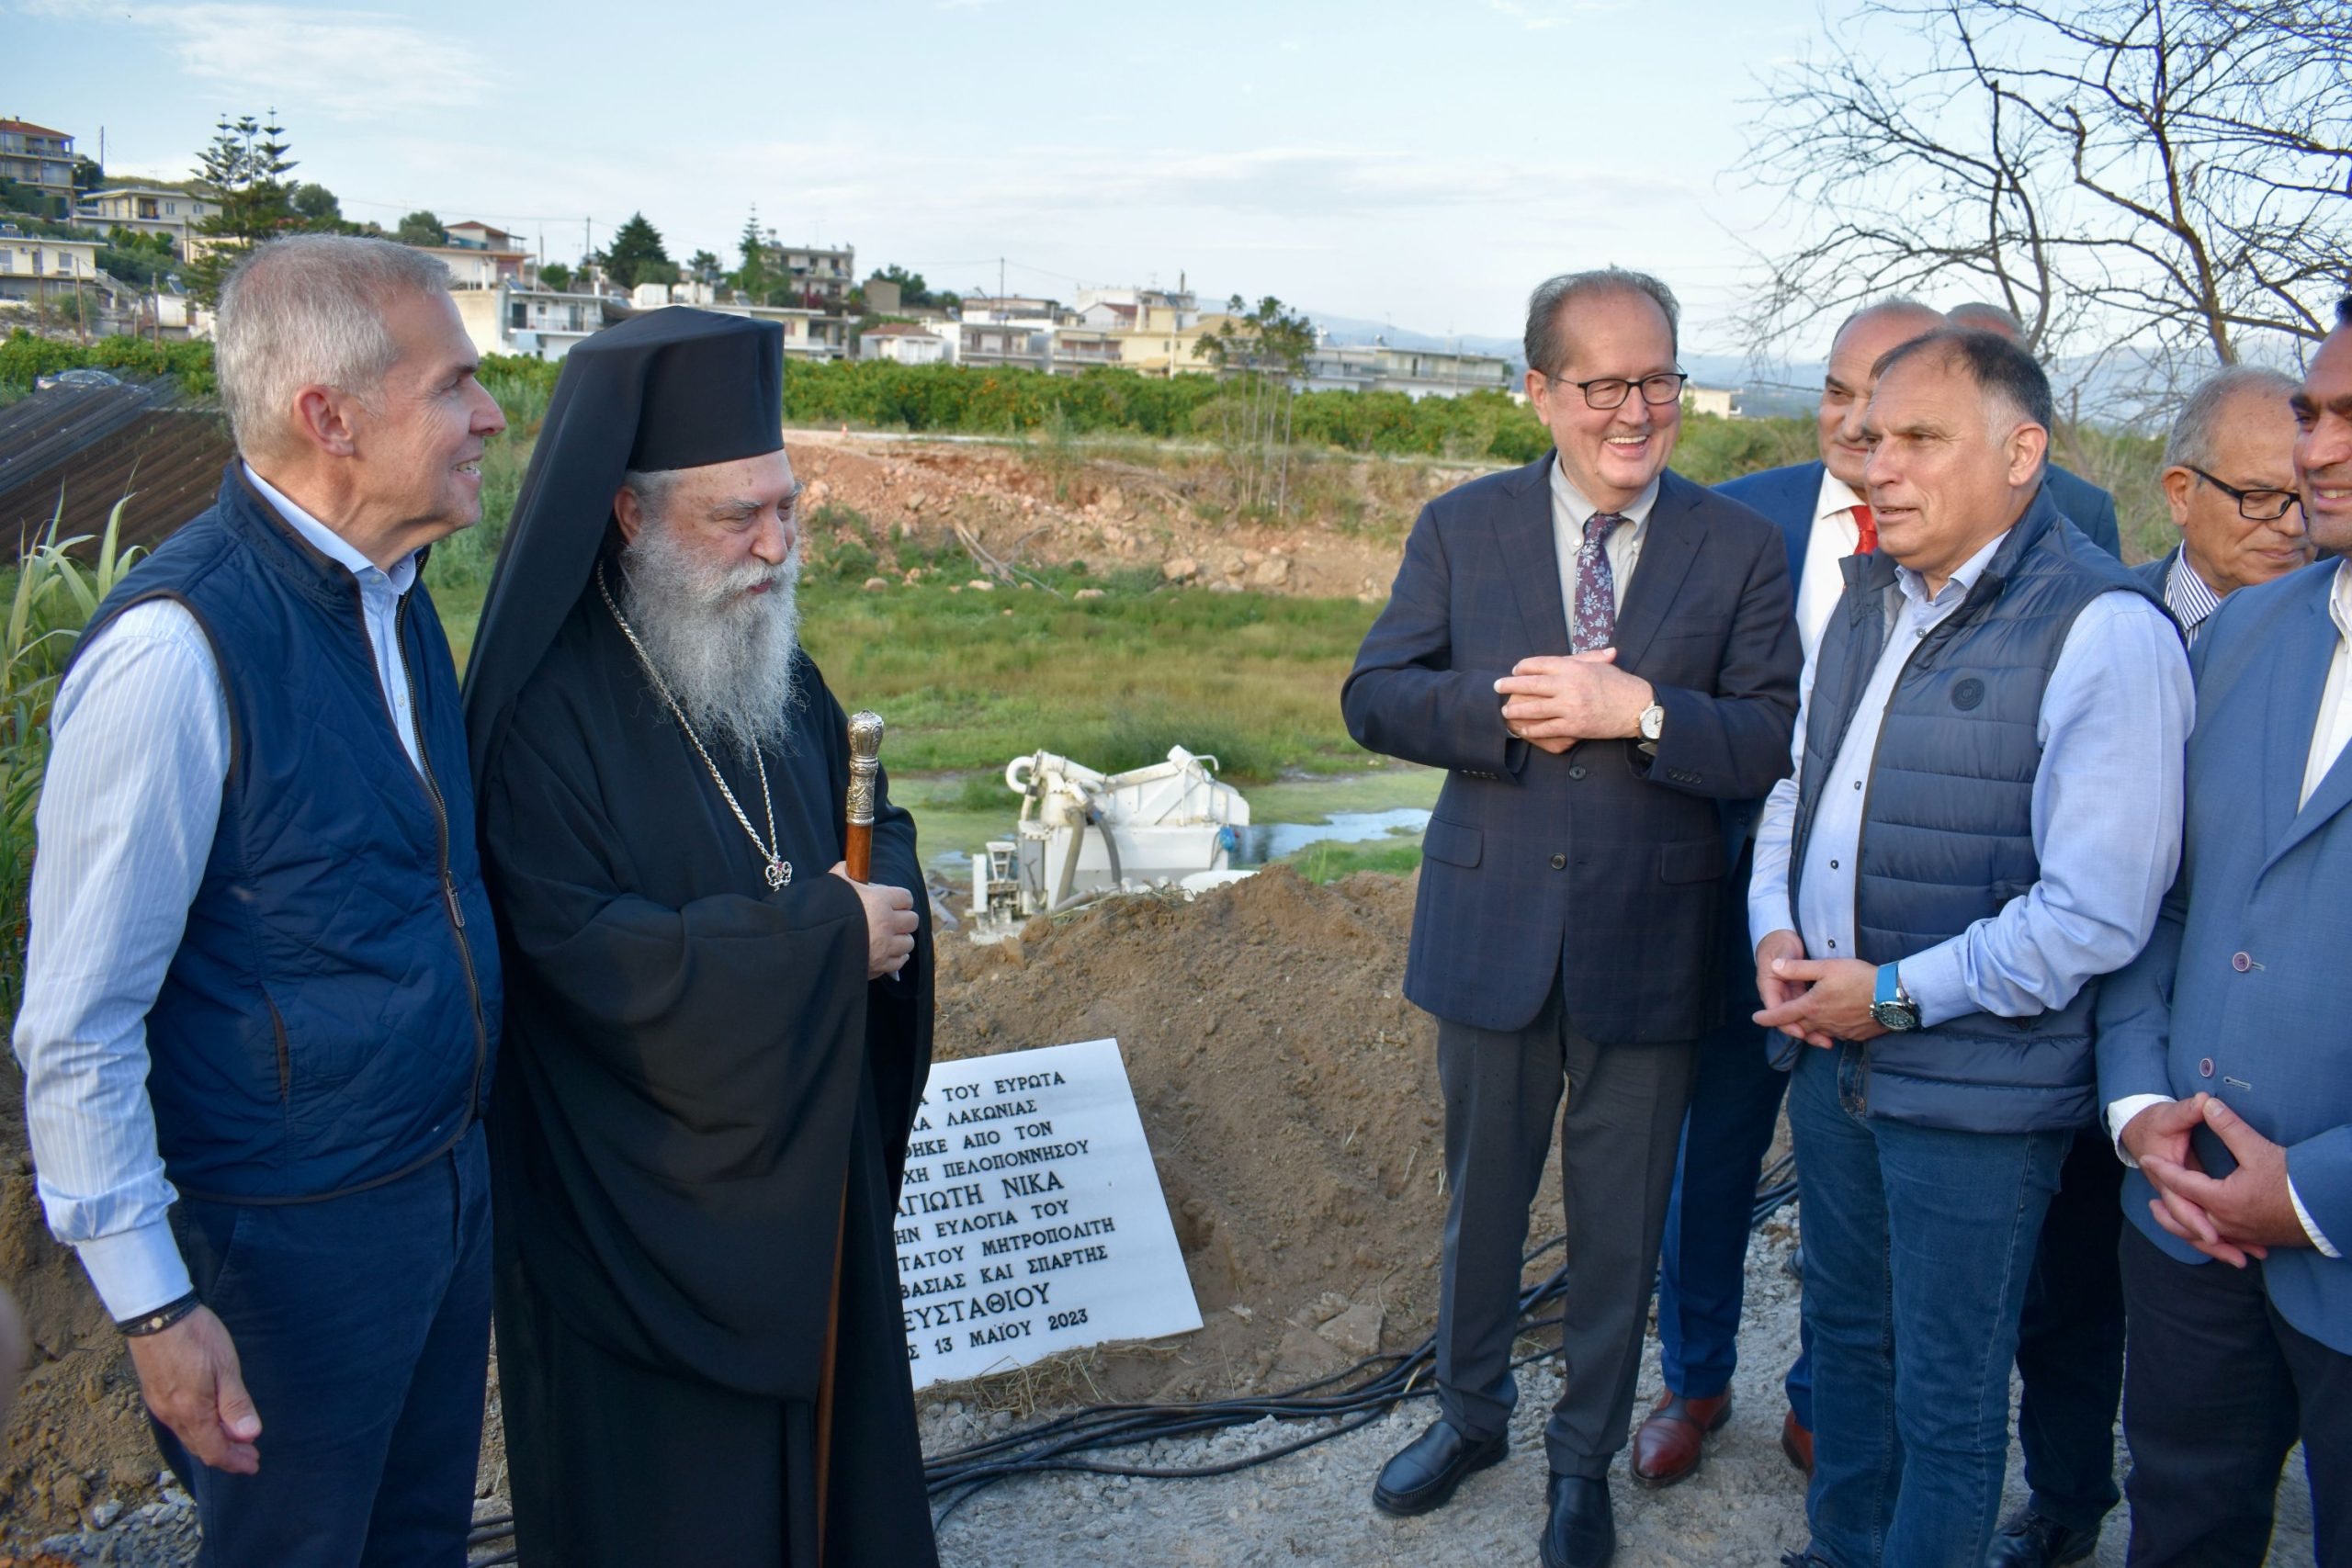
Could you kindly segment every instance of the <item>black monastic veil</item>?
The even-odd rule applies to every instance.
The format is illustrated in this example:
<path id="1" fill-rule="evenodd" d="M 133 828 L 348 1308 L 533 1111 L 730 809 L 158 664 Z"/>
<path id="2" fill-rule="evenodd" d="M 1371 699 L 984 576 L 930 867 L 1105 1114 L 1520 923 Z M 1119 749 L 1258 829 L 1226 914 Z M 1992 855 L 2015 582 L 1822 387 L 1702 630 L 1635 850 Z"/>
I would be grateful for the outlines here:
<path id="1" fill-rule="evenodd" d="M 842 710 L 804 656 L 788 749 L 763 750 L 789 886 L 770 891 L 763 863 L 596 592 L 593 572 L 616 547 L 610 503 L 625 469 L 696 468 L 779 448 L 781 337 L 771 324 L 668 308 L 613 327 L 572 351 L 555 393 L 494 577 L 466 689 L 484 859 L 509 980 L 503 1049 L 490 1115 L 497 1244 L 497 1321 L 507 1450 L 524 1563 L 811 1563 L 816 1560 L 814 1409 L 838 1224 L 842 1280 L 825 1562 L 933 1562 L 897 1287 L 892 1226 L 907 1139 L 929 1062 L 932 979 L 927 918 L 901 977 L 869 984 L 861 901 L 827 869 L 843 857 L 848 761 Z M 878 799 L 872 876 L 925 898 L 910 818 L 887 800 Z M 751 757 L 713 749 L 739 800 L 761 794 Z"/>

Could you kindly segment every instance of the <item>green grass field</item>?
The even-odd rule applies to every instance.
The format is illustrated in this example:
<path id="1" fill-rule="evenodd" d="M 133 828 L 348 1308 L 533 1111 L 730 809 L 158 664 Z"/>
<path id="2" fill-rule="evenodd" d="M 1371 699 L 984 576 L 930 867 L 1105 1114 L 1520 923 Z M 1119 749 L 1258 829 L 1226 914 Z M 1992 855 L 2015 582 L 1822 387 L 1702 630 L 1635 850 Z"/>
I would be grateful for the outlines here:
<path id="1" fill-rule="evenodd" d="M 1190 591 L 1149 592 L 1126 583 L 1107 584 L 1105 598 L 1080 601 L 1036 589 L 954 592 L 935 582 L 869 594 L 835 580 L 805 582 L 803 637 L 842 704 L 881 712 L 893 727 L 888 761 L 902 772 L 1001 771 L 1010 758 L 1044 748 L 1110 773 L 1159 761 L 1174 743 L 1218 758 L 1227 777 L 1264 782 L 1286 771 L 1328 773 L 1361 771 L 1370 760 L 1346 735 L 1339 712 L 1339 688 L 1375 610 L 1358 602 Z"/>

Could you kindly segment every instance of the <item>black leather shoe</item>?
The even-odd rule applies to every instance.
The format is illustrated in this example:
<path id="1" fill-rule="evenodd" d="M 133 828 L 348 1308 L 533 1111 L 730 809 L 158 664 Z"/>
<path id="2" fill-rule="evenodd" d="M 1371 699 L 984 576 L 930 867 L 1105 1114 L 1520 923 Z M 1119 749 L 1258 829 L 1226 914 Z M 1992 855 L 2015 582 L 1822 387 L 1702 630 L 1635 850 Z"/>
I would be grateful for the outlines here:
<path id="1" fill-rule="evenodd" d="M 1396 1517 L 1409 1517 L 1431 1511 L 1445 1504 L 1464 1477 L 1499 1462 L 1508 1453 L 1508 1435 L 1500 1433 L 1483 1440 L 1470 1439 L 1442 1417 L 1385 1464 L 1374 1486 L 1374 1502 L 1380 1510 Z"/>
<path id="2" fill-rule="evenodd" d="M 2009 1522 L 1996 1540 L 1986 1558 L 1986 1568 L 2058 1568 L 2087 1561 L 2095 1551 L 2098 1537 L 2097 1529 L 2086 1533 L 2030 1510 Z"/>
<path id="3" fill-rule="evenodd" d="M 1613 1557 L 1615 1540 L 1611 1500 L 1606 1480 L 1552 1474 L 1548 1486 L 1549 1520 L 1539 1545 L 1543 1568 L 1607 1568 Z"/>

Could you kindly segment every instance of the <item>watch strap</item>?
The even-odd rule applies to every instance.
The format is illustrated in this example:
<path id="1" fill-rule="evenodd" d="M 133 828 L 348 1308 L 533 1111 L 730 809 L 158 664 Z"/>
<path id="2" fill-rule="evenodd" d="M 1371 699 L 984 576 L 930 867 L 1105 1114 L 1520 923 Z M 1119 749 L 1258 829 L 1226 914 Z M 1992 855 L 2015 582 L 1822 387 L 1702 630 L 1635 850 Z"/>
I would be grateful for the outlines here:
<path id="1" fill-rule="evenodd" d="M 202 1302 L 197 1292 L 190 1291 L 179 1298 L 140 1316 L 117 1322 L 118 1329 L 127 1337 L 141 1337 L 158 1333 L 177 1324 L 197 1310 Z"/>

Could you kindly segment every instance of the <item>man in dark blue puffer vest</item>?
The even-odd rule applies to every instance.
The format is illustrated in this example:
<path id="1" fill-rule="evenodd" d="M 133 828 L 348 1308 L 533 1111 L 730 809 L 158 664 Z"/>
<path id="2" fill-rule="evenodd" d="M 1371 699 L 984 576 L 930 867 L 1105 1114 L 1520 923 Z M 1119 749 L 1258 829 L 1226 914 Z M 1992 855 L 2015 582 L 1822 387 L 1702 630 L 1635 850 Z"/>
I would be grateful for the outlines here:
<path id="1" fill-rule="evenodd" d="M 1871 451 L 1863 473 L 1882 550 L 1845 561 L 1846 589 L 1823 634 L 1797 733 L 1798 772 L 1774 790 L 1759 825 L 1750 901 L 1764 1025 L 1781 1031 L 1799 1168 L 1816 1447 L 1805 1561 L 1838 1567 L 1980 1568 L 1996 1528 L 2006 1466 L 2009 1369 L 2038 1235 L 2069 1144 L 2096 1111 L 2090 1019 L 2098 976 L 2123 965 L 2146 941 L 2177 856 L 2183 749 L 2193 706 L 2186 659 L 2175 626 L 2135 577 L 2065 520 L 2041 485 L 2052 412 L 2047 379 L 2022 350 L 1990 333 L 1943 329 L 1882 357 L 1864 430 Z"/>
<path id="2" fill-rule="evenodd" d="M 500 1021 L 500 971 L 476 852 L 465 732 L 450 652 L 418 575 L 426 545 L 479 519 L 483 443 L 503 429 L 437 261 L 389 241 L 307 235 L 262 247 L 225 284 L 216 341 L 219 382 L 239 446 L 214 507 L 178 531 L 100 604 L 61 684 L 39 829 L 26 998 L 16 1031 L 42 1201 L 54 1233 L 74 1247 L 129 1343 L 164 1456 L 198 1501 L 206 1565 L 460 1564 L 465 1560 L 485 1383 L 490 1289 L 487 1173 L 479 1120 Z"/>

